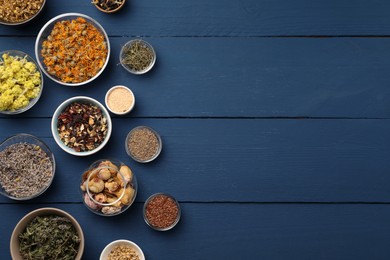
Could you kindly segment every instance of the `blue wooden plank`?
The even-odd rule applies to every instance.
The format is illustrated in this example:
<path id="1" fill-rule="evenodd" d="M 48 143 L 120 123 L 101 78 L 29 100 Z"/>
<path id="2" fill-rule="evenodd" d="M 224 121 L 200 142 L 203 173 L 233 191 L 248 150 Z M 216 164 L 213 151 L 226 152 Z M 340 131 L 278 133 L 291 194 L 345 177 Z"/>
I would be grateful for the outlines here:
<path id="1" fill-rule="evenodd" d="M 2 234 L 0 249 L 3 259 L 9 259 L 9 239 L 15 224 L 26 214 L 33 209 L 46 206 L 57 207 L 68 212 L 76 218 L 83 229 L 85 239 L 85 250 L 84 259 L 98 259 L 100 253 L 106 244 L 117 239 L 126 239 L 134 241 L 142 248 L 147 259 L 289 259 L 293 260 L 311 259 L 360 260 L 370 259 L 383 260 L 390 258 L 390 251 L 387 243 L 390 238 L 390 209 L 389 205 L 326 205 L 272 204 L 268 205 L 256 204 L 213 204 L 181 203 L 183 215 L 181 221 L 173 230 L 163 233 L 152 230 L 144 223 L 142 216 L 142 204 L 138 204 L 121 215 L 110 218 L 104 218 L 91 213 L 78 204 L 30 205 L 0 205 L 1 217 L 0 229 Z"/>
<path id="2" fill-rule="evenodd" d="M 113 120 L 113 132 L 107 147 L 91 157 L 81 158 L 66 154 L 55 143 L 51 136 L 49 119 L 0 119 L 0 138 L 4 139 L 8 135 L 26 131 L 43 138 L 55 154 L 58 168 L 53 186 L 42 196 L 33 202 L 78 202 L 82 199 L 79 192 L 80 174 L 95 160 L 105 158 L 116 158 L 129 164 L 139 180 L 139 192 L 136 201 L 144 201 L 151 193 L 165 191 L 176 194 L 180 201 L 292 202 L 390 202 L 390 191 L 388 187 L 390 180 L 389 170 L 390 142 L 388 135 L 390 131 L 390 120 L 283 120 L 243 119 L 139 119 L 126 118 Z M 136 163 L 126 155 L 124 144 L 127 132 L 137 125 L 149 125 L 160 133 L 164 142 L 162 154 L 156 161 L 147 165 Z M 14 202 L 1 197 L 0 202 Z"/>
<path id="3" fill-rule="evenodd" d="M 157 54 L 157 62 L 152 71 L 145 75 L 139 76 L 131 75 L 118 64 L 120 47 L 130 38 L 123 38 L 111 38 L 112 46 L 111 60 L 105 72 L 95 81 L 85 86 L 72 88 L 59 85 L 45 78 L 44 92 L 36 107 L 22 116 L 51 116 L 55 109 L 64 99 L 77 95 L 87 95 L 104 102 L 105 92 L 114 84 L 125 84 L 133 90 L 136 96 L 136 107 L 129 117 L 304 117 L 390 118 L 390 93 L 388 71 L 390 64 L 390 38 L 326 38 L 295 39 L 288 38 L 147 38 L 155 47 Z M 33 55 L 34 38 L 19 39 L 6 37 L 0 43 L 0 50 L 19 49 Z"/>
<path id="4" fill-rule="evenodd" d="M 265 36 L 328 35 L 389 35 L 390 21 L 388 14 L 390 3 L 385 0 L 376 0 L 368 1 L 360 0 L 351 2 L 345 1 L 333 1 L 319 0 L 315 1 L 299 0 L 294 1 L 284 0 L 269 1 L 265 0 L 247 0 L 243 1 L 229 0 L 199 0 L 195 2 L 175 0 L 160 1 L 156 0 L 142 1 L 128 1 L 123 9 L 119 13 L 109 15 L 99 12 L 89 1 L 70 0 L 66 1 L 47 1 L 46 8 L 39 18 L 31 24 L 21 28 L 0 26 L 0 34 L 13 35 L 29 35 L 36 34 L 46 21 L 59 14 L 69 12 L 82 12 L 95 18 L 105 26 L 109 34 L 115 36 L 131 35 L 154 36 Z"/>

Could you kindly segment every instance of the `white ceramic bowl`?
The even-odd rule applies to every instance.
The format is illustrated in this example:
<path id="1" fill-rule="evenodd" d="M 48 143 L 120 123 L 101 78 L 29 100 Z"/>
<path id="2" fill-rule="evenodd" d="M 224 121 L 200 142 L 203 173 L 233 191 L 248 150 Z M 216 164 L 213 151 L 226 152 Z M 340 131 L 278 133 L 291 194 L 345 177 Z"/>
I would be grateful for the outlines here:
<path id="1" fill-rule="evenodd" d="M 132 91 L 128 88 L 122 85 L 117 85 L 108 90 L 105 96 L 105 103 L 108 110 L 112 113 L 118 115 L 124 115 L 128 113 L 134 108 L 135 104 L 135 97 Z M 119 89 L 122 89 L 128 92 L 130 95 L 132 99 L 132 103 L 130 105 L 126 110 L 122 111 L 116 111 L 111 107 L 110 106 L 109 98 L 111 93 L 114 93 L 112 92 Z"/>
<path id="2" fill-rule="evenodd" d="M 112 122 L 109 113 L 103 105 L 98 101 L 92 98 L 84 96 L 75 96 L 77 97 L 70 98 L 66 100 L 58 106 L 53 115 L 51 123 L 51 129 L 54 139 L 61 149 L 70 154 L 78 156 L 86 156 L 91 155 L 101 150 L 107 143 L 110 137 L 112 130 Z M 107 121 L 107 132 L 105 137 L 103 141 L 99 146 L 92 150 L 88 151 L 84 151 L 78 152 L 71 148 L 65 145 L 61 139 L 57 130 L 58 118 L 62 112 L 66 107 L 75 102 L 95 105 L 101 109 L 103 115 Z"/>
<path id="3" fill-rule="evenodd" d="M 122 245 L 127 246 L 133 248 L 138 255 L 140 260 L 145 260 L 145 256 L 144 256 L 143 252 L 139 246 L 133 242 L 128 240 L 120 239 L 121 240 L 116 240 L 108 244 L 103 250 L 100 256 L 100 260 L 107 260 L 108 258 L 109 253 L 113 250 L 115 246 L 119 246 Z"/>
<path id="4" fill-rule="evenodd" d="M 86 15 L 78 13 L 66 13 L 57 16 L 48 21 L 43 27 L 40 31 L 37 37 L 35 44 L 35 53 L 38 64 L 43 72 L 45 73 L 47 77 L 60 84 L 68 86 L 78 86 L 83 85 L 89 83 L 98 77 L 104 70 L 108 63 L 110 55 L 110 45 L 108 36 L 104 29 L 97 21 Z M 79 17 L 84 18 L 87 22 L 91 24 L 104 36 L 107 47 L 107 56 L 104 64 L 100 71 L 91 78 L 85 81 L 77 83 L 69 83 L 63 82 L 58 78 L 48 73 L 47 68 L 43 61 L 43 58 L 41 54 L 42 44 L 47 38 L 51 33 L 56 23 L 61 21 L 68 20 L 73 20 Z M 83 56 L 79 58 L 84 58 Z"/>
<path id="5" fill-rule="evenodd" d="M 80 242 L 78 252 L 75 259 L 80 260 L 82 257 L 84 249 L 84 236 L 81 227 L 75 218 L 68 213 L 62 210 L 55 208 L 41 208 L 31 212 L 26 215 L 18 222 L 13 231 L 10 241 L 10 248 L 12 259 L 22 259 L 20 255 L 19 246 L 19 240 L 18 235 L 23 232 L 26 227 L 35 217 L 40 216 L 54 215 L 57 216 L 65 217 L 70 220 L 73 225 L 77 231 Z"/>

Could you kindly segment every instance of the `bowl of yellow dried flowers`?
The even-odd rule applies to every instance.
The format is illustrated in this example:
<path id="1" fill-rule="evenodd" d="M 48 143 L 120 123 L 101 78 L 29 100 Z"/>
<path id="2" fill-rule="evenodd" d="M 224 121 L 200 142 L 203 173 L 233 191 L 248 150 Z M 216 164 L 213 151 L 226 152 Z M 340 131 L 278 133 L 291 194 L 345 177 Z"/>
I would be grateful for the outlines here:
<path id="1" fill-rule="evenodd" d="M 33 107 L 39 99 L 41 95 L 43 87 L 43 80 L 42 73 L 35 61 L 27 54 L 21 51 L 13 50 L 0 52 L 0 114 L 18 114 L 26 111 Z"/>
<path id="2" fill-rule="evenodd" d="M 108 36 L 103 27 L 97 21 L 86 15 L 78 13 L 66 13 L 55 17 L 46 23 L 40 31 L 37 37 L 35 45 L 35 53 L 38 64 L 46 75 L 54 81 L 60 84 L 70 86 L 80 86 L 91 82 L 99 76 L 107 66 L 110 54 L 110 45 Z"/>
<path id="3" fill-rule="evenodd" d="M 6 1 L 1 1 L 0 10 L 0 24 L 14 26 L 21 25 L 31 21 L 40 13 L 45 5 L 46 0 L 32 0 L 28 1 L 22 0 L 8 0 Z"/>

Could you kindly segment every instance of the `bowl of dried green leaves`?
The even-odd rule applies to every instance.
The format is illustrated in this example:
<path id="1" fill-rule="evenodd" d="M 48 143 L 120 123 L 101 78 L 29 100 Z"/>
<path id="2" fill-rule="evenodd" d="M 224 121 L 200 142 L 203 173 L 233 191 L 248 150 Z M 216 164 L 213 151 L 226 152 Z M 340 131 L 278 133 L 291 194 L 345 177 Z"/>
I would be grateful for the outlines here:
<path id="1" fill-rule="evenodd" d="M 154 65 L 156 61 L 156 54 L 154 49 L 151 44 L 141 39 L 135 39 L 128 42 L 121 48 L 120 55 L 120 62 L 123 67 L 129 72 L 135 74 L 143 74 L 151 70 Z"/>
<path id="2" fill-rule="evenodd" d="M 82 257 L 84 249 L 84 237 L 82 229 L 76 219 L 68 213 L 62 210 L 55 208 L 41 208 L 31 212 L 26 215 L 18 222 L 13 231 L 10 241 L 10 248 L 12 259 L 74 259 L 78 260 Z"/>

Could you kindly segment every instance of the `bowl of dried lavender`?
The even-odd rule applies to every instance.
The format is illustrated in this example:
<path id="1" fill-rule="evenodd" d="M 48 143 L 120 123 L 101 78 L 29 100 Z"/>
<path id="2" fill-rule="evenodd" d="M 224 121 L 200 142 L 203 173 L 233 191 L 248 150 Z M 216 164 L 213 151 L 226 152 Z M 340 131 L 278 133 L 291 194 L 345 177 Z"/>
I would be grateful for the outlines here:
<path id="1" fill-rule="evenodd" d="M 2 1 L 0 7 L 0 24 L 14 26 L 21 25 L 29 22 L 33 20 L 42 10 L 45 5 L 46 0 L 32 0 L 28 1 L 22 0 L 8 0 L 6 1 Z"/>
<path id="2" fill-rule="evenodd" d="M 56 166 L 54 156 L 48 146 L 41 139 L 29 134 L 18 134 L 8 138 L 1 143 L 0 144 L 0 194 L 15 200 L 28 200 L 37 197 L 46 191 L 53 181 Z"/>
<path id="3" fill-rule="evenodd" d="M 10 241 L 10 248 L 12 259 L 72 259 L 81 260 L 84 249 L 84 237 L 82 229 L 76 219 L 68 213 L 62 210 L 55 208 L 41 208 L 31 212 L 26 215 L 18 222 L 13 231 Z"/>
<path id="4" fill-rule="evenodd" d="M 78 156 L 86 156 L 91 155 L 99 151 L 107 144 L 112 132 L 112 125 L 111 118 L 108 111 L 106 109 L 100 102 L 92 98 L 84 96 L 77 96 L 68 99 L 61 103 L 55 111 L 52 117 L 51 125 L 51 129 L 54 139 L 61 149 L 70 154 Z"/>
<path id="5" fill-rule="evenodd" d="M 78 13 L 66 13 L 57 16 L 48 21 L 42 28 L 37 37 L 35 44 L 35 53 L 38 64 L 43 72 L 52 80 L 60 84 L 67 86 L 79 86 L 89 83 L 98 77 L 103 71 L 108 64 L 110 53 L 110 45 L 108 36 L 103 27 L 97 21 L 86 15 Z"/>

